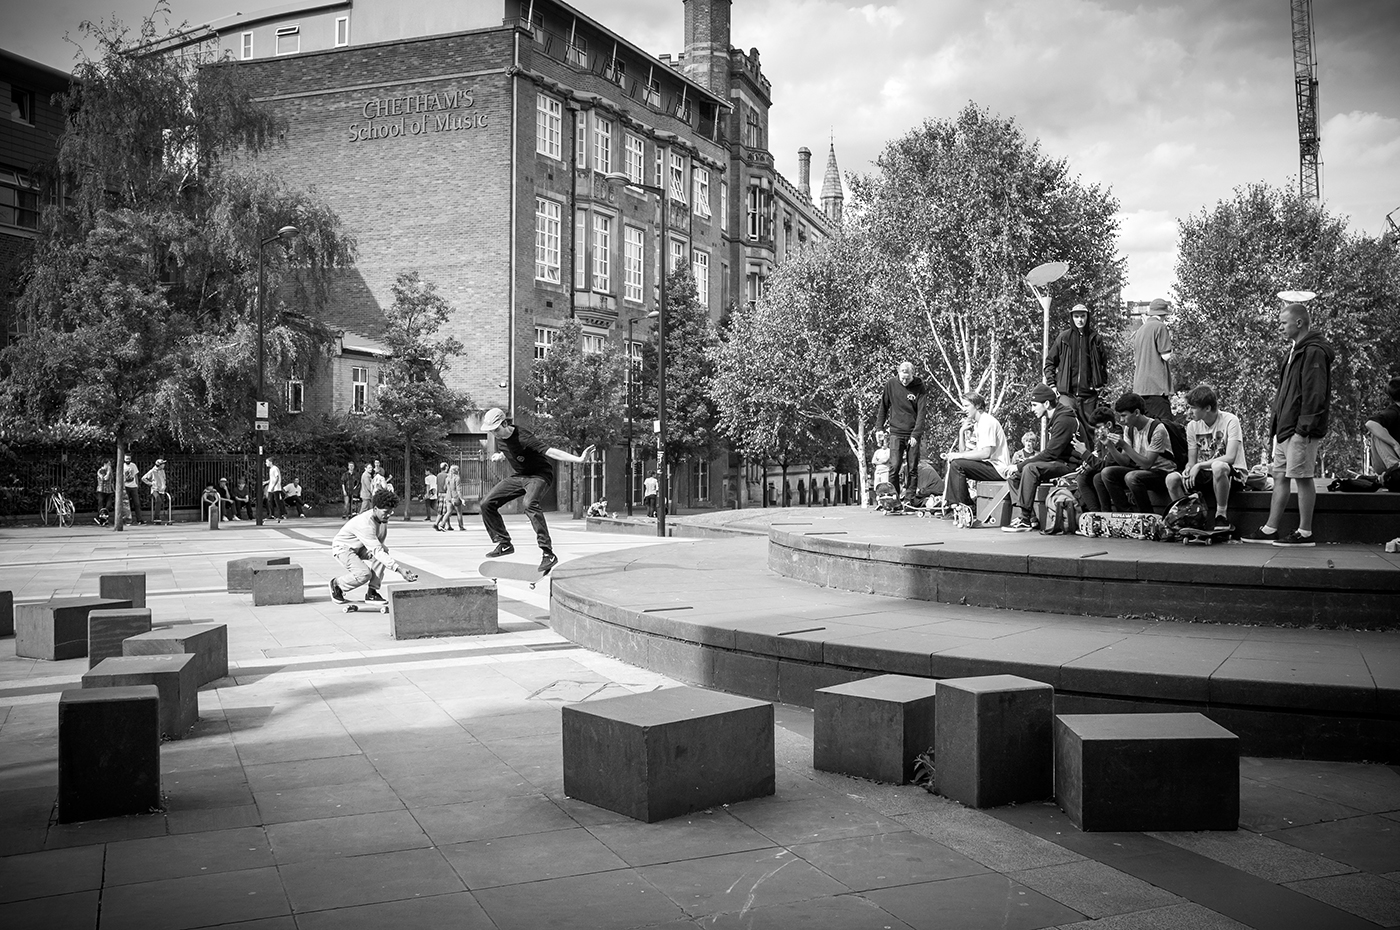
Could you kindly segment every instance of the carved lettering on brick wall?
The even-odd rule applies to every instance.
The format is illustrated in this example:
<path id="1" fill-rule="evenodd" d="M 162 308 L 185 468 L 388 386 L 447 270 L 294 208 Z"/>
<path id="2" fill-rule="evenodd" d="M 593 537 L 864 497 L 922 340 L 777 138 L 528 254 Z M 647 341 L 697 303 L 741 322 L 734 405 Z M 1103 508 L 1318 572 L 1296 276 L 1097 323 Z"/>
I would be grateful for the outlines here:
<path id="1" fill-rule="evenodd" d="M 349 141 L 354 142 L 487 128 L 489 113 L 478 111 L 473 91 L 452 90 L 432 93 L 373 98 L 364 101 L 357 113 L 364 121 L 357 120 L 349 124 Z"/>

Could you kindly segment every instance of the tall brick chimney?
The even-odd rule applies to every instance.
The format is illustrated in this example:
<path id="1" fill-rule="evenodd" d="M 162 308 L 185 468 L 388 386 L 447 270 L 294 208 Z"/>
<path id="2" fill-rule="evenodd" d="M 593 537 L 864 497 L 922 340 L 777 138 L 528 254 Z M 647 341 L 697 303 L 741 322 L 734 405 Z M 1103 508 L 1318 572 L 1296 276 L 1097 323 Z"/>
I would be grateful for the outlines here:
<path id="1" fill-rule="evenodd" d="M 685 74 L 723 99 L 728 99 L 728 78 L 732 0 L 684 0 Z"/>
<path id="2" fill-rule="evenodd" d="M 811 151 L 804 146 L 798 149 L 799 171 L 799 191 L 807 200 L 811 201 L 810 173 L 811 169 Z"/>

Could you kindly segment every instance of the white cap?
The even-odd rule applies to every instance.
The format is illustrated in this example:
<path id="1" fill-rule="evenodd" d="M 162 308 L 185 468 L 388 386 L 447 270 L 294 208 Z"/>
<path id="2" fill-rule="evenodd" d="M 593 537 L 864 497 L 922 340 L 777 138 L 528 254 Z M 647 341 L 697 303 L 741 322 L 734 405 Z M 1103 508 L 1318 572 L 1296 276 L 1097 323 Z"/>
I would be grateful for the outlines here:
<path id="1" fill-rule="evenodd" d="M 499 408 L 490 408 L 483 416 L 481 425 L 483 430 L 488 432 L 498 428 L 505 422 L 506 417 L 503 411 Z"/>

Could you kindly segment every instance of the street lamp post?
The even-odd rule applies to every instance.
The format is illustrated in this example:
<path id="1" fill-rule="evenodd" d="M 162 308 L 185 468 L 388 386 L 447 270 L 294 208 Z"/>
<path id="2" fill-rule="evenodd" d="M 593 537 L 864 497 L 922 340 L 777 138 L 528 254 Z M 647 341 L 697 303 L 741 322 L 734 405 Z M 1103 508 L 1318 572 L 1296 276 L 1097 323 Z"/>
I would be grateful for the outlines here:
<path id="1" fill-rule="evenodd" d="M 266 419 L 258 414 L 266 414 L 266 395 L 265 372 L 264 310 L 266 285 L 265 274 L 265 247 L 275 242 L 286 241 L 299 232 L 295 226 L 284 226 L 274 235 L 260 240 L 258 257 L 259 267 L 259 280 L 257 298 L 258 387 L 255 409 L 255 425 L 260 427 L 259 432 L 266 432 Z M 263 509 L 262 505 L 265 477 L 263 469 L 265 461 L 264 444 L 259 441 L 257 460 L 258 483 L 255 493 L 255 522 L 257 526 L 263 526 Z"/>
<path id="2" fill-rule="evenodd" d="M 658 408 L 657 413 L 658 469 L 658 495 L 656 533 L 658 537 L 664 537 L 668 495 L 667 465 L 665 454 L 667 432 L 666 409 L 666 312 L 668 298 L 667 267 L 669 248 L 669 220 L 670 204 L 669 187 L 664 184 L 660 186 L 648 185 L 635 180 L 622 172 L 612 172 L 605 175 L 607 181 L 620 183 L 657 195 L 661 205 L 661 231 L 659 307 L 647 316 L 655 315 L 658 321 Z"/>
<path id="3" fill-rule="evenodd" d="M 626 428 L 627 434 L 626 469 L 625 487 L 626 511 L 628 517 L 633 516 L 632 480 L 634 467 L 633 452 L 634 365 L 632 356 L 633 328 L 638 318 L 629 318 L 626 350 L 627 378 Z"/>

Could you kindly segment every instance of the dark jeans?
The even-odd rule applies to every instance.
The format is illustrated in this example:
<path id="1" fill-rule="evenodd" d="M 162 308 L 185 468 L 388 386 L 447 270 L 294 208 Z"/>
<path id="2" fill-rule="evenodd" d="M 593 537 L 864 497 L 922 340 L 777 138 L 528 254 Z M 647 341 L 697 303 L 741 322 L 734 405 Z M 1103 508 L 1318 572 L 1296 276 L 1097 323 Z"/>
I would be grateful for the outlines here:
<path id="1" fill-rule="evenodd" d="M 947 490 L 944 498 L 947 503 L 972 505 L 967 481 L 999 481 L 1004 480 L 994 466 L 985 461 L 962 459 L 953 459 L 948 462 Z"/>
<path id="2" fill-rule="evenodd" d="M 1033 519 L 1038 486 L 1068 473 L 1073 470 L 1068 463 L 1051 460 L 1035 460 L 1024 463 L 1013 485 L 1017 495 L 1017 505 L 1026 519 Z"/>
<path id="3" fill-rule="evenodd" d="M 113 494 L 109 492 L 96 491 L 97 503 L 97 508 L 99 512 L 106 510 L 110 511 L 113 501 Z"/>
<path id="4" fill-rule="evenodd" d="M 917 468 L 918 447 L 910 435 L 891 432 L 889 438 L 890 462 L 890 477 L 897 496 L 901 496 L 905 489 L 911 496 L 917 485 Z M 906 471 L 913 473 L 914 479 L 907 478 Z"/>
<path id="5" fill-rule="evenodd" d="M 1100 483 L 1101 469 L 1080 473 L 1077 478 L 1077 496 L 1082 512 L 1105 512 L 1111 510 L 1111 501 Z"/>
<path id="6" fill-rule="evenodd" d="M 1099 405 L 1098 393 L 1085 396 L 1076 396 L 1071 398 L 1071 407 L 1075 413 L 1080 425 L 1078 439 L 1091 445 L 1095 432 L 1091 419 L 1093 413 Z"/>
<path id="7" fill-rule="evenodd" d="M 268 491 L 265 500 L 266 506 L 265 515 L 270 518 L 276 510 L 276 516 L 280 519 L 285 517 L 285 510 L 283 493 L 280 489 L 276 490 Z"/>
<path id="8" fill-rule="evenodd" d="M 246 513 L 246 517 L 250 520 L 254 519 L 254 507 L 250 498 L 235 498 L 233 504 L 233 513 L 234 517 L 238 517 L 240 513 Z"/>
<path id="9" fill-rule="evenodd" d="M 547 490 L 550 483 L 544 478 L 535 476 L 511 476 L 503 479 L 493 487 L 480 504 L 480 512 L 484 526 L 492 542 L 512 542 L 499 510 L 505 504 L 524 495 L 524 510 L 536 534 L 538 544 L 541 550 L 552 551 L 552 544 L 540 500 Z"/>
<path id="10" fill-rule="evenodd" d="M 1166 472 L 1142 469 L 1126 466 L 1112 465 L 1104 468 L 1100 474 L 1103 488 L 1110 498 L 1114 512 L 1138 512 L 1143 513 L 1164 512 L 1171 502 L 1167 499 L 1166 484 Z"/>
<path id="11" fill-rule="evenodd" d="M 138 523 L 143 522 L 142 513 L 140 506 L 138 488 L 134 487 L 124 487 L 124 491 L 131 514 L 133 522 Z"/>
<path id="12" fill-rule="evenodd" d="M 1172 418 L 1172 412 L 1169 399 L 1164 395 L 1143 395 L 1144 411 L 1149 418 L 1160 420 L 1168 420 Z"/>

